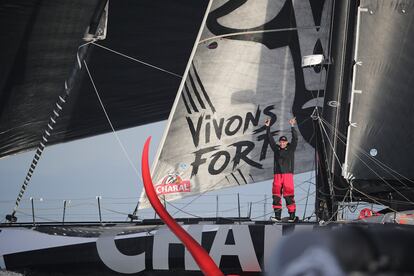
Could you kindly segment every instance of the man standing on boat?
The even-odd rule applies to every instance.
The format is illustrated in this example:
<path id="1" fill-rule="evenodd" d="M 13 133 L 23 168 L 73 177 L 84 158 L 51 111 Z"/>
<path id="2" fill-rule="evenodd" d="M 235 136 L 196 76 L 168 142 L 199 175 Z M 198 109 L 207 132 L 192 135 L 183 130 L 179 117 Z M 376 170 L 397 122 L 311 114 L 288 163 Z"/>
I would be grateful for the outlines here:
<path id="1" fill-rule="evenodd" d="M 282 194 L 285 199 L 289 215 L 289 222 L 294 222 L 296 219 L 295 210 L 296 212 L 296 206 L 294 198 L 294 183 L 293 179 L 294 167 L 294 154 L 296 149 L 298 138 L 296 128 L 295 130 L 296 119 L 294 117 L 288 121 L 291 126 L 292 139 L 289 144 L 286 136 L 280 136 L 278 146 L 275 142 L 270 130 L 270 119 L 266 119 L 265 123 L 267 131 L 267 134 L 270 146 L 274 153 L 274 177 L 272 189 L 273 201 L 273 208 L 276 216 L 272 219 L 276 221 L 281 221 L 282 205 L 281 200 Z"/>

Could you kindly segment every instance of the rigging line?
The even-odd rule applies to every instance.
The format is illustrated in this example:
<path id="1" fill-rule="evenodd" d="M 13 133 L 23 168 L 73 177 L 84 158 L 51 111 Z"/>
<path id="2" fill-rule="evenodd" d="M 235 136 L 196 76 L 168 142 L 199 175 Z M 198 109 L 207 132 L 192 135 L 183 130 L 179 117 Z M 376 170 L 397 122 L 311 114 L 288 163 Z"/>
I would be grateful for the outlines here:
<path id="1" fill-rule="evenodd" d="M 61 221 L 50 219 L 43 217 L 35 215 L 34 216 L 35 218 L 40 219 L 51 222 L 57 223 L 61 223 Z M 22 210 L 17 210 L 16 213 L 18 213 L 31 217 L 34 215 L 21 211 Z"/>
<path id="2" fill-rule="evenodd" d="M 362 163 L 378 177 L 386 184 L 397 193 L 407 200 L 410 203 L 414 205 L 414 202 L 413 202 L 401 193 L 386 180 L 382 177 L 372 168 L 365 162 L 364 163 L 363 159 L 358 156 L 359 155 L 354 154 Z"/>
<path id="3" fill-rule="evenodd" d="M 392 172 L 403 178 L 409 182 L 414 183 L 414 181 L 406 177 L 393 169 L 384 163 L 377 159 L 373 157 L 368 153 L 360 147 L 356 145 L 350 144 L 352 146 L 369 158 L 373 161 L 385 171 L 388 173 L 397 180 L 399 180 L 396 176 L 391 173 Z M 330 124 L 325 119 L 321 118 L 327 126 L 331 128 L 332 129 L 336 128 Z M 338 139 L 340 139 L 339 135 L 344 139 L 346 139 L 345 134 L 344 136 L 341 132 L 337 131 L 338 135 Z M 408 187 L 405 183 L 401 182 L 399 182 L 407 187 L 407 188 L 411 189 L 413 188 Z M 345 144 L 346 146 L 345 141 L 341 141 Z"/>
<path id="4" fill-rule="evenodd" d="M 311 185 L 309 183 L 308 188 L 306 200 L 305 207 L 303 214 L 303 216 L 302 220 L 304 220 L 306 216 L 306 214 L 308 203 L 309 198 L 310 194 L 310 189 Z"/>
<path id="5" fill-rule="evenodd" d="M 356 154 L 354 154 L 365 166 L 373 172 L 385 183 L 392 189 L 399 194 L 409 202 L 414 204 L 413 202 L 412 202 L 406 197 L 397 190 L 389 183 L 382 177 L 373 169 Z M 337 138 L 342 142 L 343 142 L 338 136 Z"/>
<path id="6" fill-rule="evenodd" d="M 217 36 L 209 37 L 199 41 L 199 44 L 209 41 L 217 39 L 230 37 L 234 36 L 251 34 L 270 33 L 276 32 L 291 31 L 296 31 L 300 30 L 313 29 L 320 28 L 320 26 L 315 26 L 295 27 L 290 28 L 272 29 L 264 30 L 250 31 L 246 31 L 231 33 L 219 35 Z"/>
<path id="7" fill-rule="evenodd" d="M 355 156 L 370 170 L 386 184 L 397 193 L 407 200 L 410 203 L 414 204 L 414 202 L 413 202 L 407 198 L 407 197 L 402 194 L 395 188 L 386 180 L 382 177 L 372 168 L 360 157 L 356 154 L 354 153 Z M 339 137 L 337 138 L 340 140 L 342 140 Z"/>
<path id="8" fill-rule="evenodd" d="M 331 196 L 335 195 L 333 193 L 333 189 L 332 187 L 334 182 L 332 177 L 333 173 L 331 170 L 327 170 L 328 177 L 328 181 L 329 189 L 331 194 L 329 196 L 333 197 Z M 326 147 L 325 139 L 324 138 L 322 134 L 320 138 L 323 145 L 324 150 Z M 320 160 L 318 157 L 318 162 L 326 162 L 326 160 Z M 317 118 L 320 118 L 319 112 L 317 112 Z M 326 163 L 325 165 L 327 165 Z"/>
<path id="9" fill-rule="evenodd" d="M 372 156 L 360 147 L 355 145 L 350 144 L 352 145 L 351 146 L 355 148 L 371 160 L 383 170 L 393 177 L 393 178 L 399 182 L 408 189 L 410 190 L 414 189 L 414 188 L 408 186 L 403 182 L 396 176 L 393 174 L 395 174 L 403 178 L 409 182 L 414 183 L 414 181 L 401 174 L 384 163 L 377 159 Z M 345 144 L 345 143 L 343 140 L 342 142 Z M 338 139 L 340 139 L 339 136 Z"/>
<path id="10" fill-rule="evenodd" d="M 89 69 L 85 60 L 84 59 L 84 64 L 89 77 L 93 86 L 98 99 L 101 106 L 108 122 L 112 130 L 114 135 L 127 159 L 135 172 L 137 176 L 141 178 L 141 176 L 138 171 L 136 167 L 135 167 L 126 150 L 116 131 L 115 130 L 111 121 L 104 105 L 102 101 L 93 79 L 90 73 Z"/>
<path id="11" fill-rule="evenodd" d="M 382 200 L 381 199 L 371 196 L 354 187 L 353 189 L 362 194 L 368 198 L 372 200 L 378 204 L 382 206 L 384 206 L 384 204 L 379 201 L 378 200 Z M 398 212 L 398 211 L 388 206 L 388 210 L 389 209 L 394 212 Z M 387 202 L 392 203 L 392 201 L 384 200 L 384 202 Z M 379 199 L 377 200 L 375 199 Z"/>
<path id="12" fill-rule="evenodd" d="M 110 212 L 122 215 L 124 216 L 129 214 L 127 213 L 122 212 L 107 208 L 102 208 L 102 209 L 107 211 Z"/>
<path id="13" fill-rule="evenodd" d="M 404 186 L 410 190 L 414 189 L 408 186 L 394 175 L 391 173 L 393 172 L 398 175 L 412 183 L 414 183 L 414 181 L 411 180 L 391 168 L 384 163 L 371 156 L 371 155 L 366 152 L 360 147 L 356 145 L 350 144 L 351 146 L 355 148 L 359 151 L 378 165 L 382 169 L 389 174 L 398 181 Z M 344 140 L 345 136 L 338 131 L 337 132 L 337 138 L 345 145 L 346 145 L 345 141 L 340 138 L 339 136 L 340 134 Z M 331 130 L 335 128 L 334 126 L 330 125 L 327 121 L 322 118 L 321 118 L 323 121 Z"/>
<path id="14" fill-rule="evenodd" d="M 327 133 L 325 128 L 324 125 L 323 125 L 321 120 L 318 120 L 318 122 L 320 125 L 325 134 L 328 141 L 331 147 L 333 153 L 342 171 L 343 168 L 338 156 L 336 152 L 334 147 L 333 146 L 328 134 Z"/>
<path id="15" fill-rule="evenodd" d="M 306 199 L 305 208 L 303 214 L 303 220 L 305 220 L 307 208 L 310 194 L 310 190 L 311 186 L 313 183 L 311 181 L 307 181 L 300 184 L 302 184 L 303 184 L 307 182 L 309 183 L 308 188 Z M 313 162 L 313 165 L 311 173 L 311 178 L 309 179 L 312 179 L 312 173 L 315 173 L 316 162 Z M 298 185 L 300 186 L 302 185 Z M 316 187 L 315 188 L 316 190 Z"/>
<path id="16" fill-rule="evenodd" d="M 312 184 L 312 183 L 309 182 L 308 189 L 302 187 L 302 185 L 299 185 L 295 186 L 295 189 L 299 189 L 304 192 L 307 193 L 307 191 Z M 302 183 L 300 184 L 304 184 L 306 183 Z"/>
<path id="17" fill-rule="evenodd" d="M 182 209 L 177 207 L 170 203 L 169 204 L 169 205 L 177 210 L 173 215 L 173 216 L 178 213 L 181 212 L 188 215 L 198 218 L 203 218 L 201 217 L 196 215 L 183 210 Z"/>
<path id="18" fill-rule="evenodd" d="M 147 66 L 158 70 L 169 74 L 181 79 L 183 77 L 180 75 L 175 73 L 164 69 L 151 64 L 137 59 L 122 53 L 109 48 L 97 43 L 93 42 L 91 44 L 99 47 L 106 50 L 121 56 L 139 63 Z"/>
<path id="19" fill-rule="evenodd" d="M 328 219 L 329 220 L 325 222 L 325 226 L 326 225 L 333 221 L 333 219 L 335 216 L 336 215 L 337 215 L 340 210 L 340 208 L 337 208 L 333 215 Z M 342 203 L 341 201 L 341 205 L 343 205 L 350 191 L 351 190 L 347 190 L 347 191 L 344 197 Z M 343 210 L 345 207 L 342 208 L 342 209 Z"/>

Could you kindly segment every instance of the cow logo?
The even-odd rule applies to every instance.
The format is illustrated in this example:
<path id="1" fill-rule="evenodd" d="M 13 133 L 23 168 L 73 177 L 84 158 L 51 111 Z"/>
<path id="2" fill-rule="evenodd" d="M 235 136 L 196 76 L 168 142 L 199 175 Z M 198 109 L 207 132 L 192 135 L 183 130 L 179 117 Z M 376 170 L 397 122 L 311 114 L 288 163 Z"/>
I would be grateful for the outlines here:
<path id="1" fill-rule="evenodd" d="M 176 193 L 191 192 L 191 185 L 189 180 L 183 180 L 180 175 L 180 174 L 176 172 L 171 172 L 173 173 L 169 173 L 162 179 L 161 184 L 156 185 L 155 188 L 157 195 Z"/>

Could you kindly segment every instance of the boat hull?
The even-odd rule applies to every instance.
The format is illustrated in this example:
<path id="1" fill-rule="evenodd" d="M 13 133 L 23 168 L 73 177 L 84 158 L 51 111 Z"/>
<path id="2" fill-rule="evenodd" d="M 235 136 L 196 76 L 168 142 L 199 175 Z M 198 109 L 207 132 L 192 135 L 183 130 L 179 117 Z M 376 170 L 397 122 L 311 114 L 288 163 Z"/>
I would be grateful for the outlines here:
<path id="1" fill-rule="evenodd" d="M 84 226 L 58 225 L 27 227 L 8 227 L 0 228 L 0 267 L 14 271 L 30 271 L 38 274 L 55 272 L 64 275 L 81 274 L 90 275 L 94 274 L 107 275 L 132 274 L 143 275 L 176 273 L 193 275 L 200 272 L 198 267 L 192 257 L 177 238 L 163 225 L 138 225 L 125 224 L 112 226 L 94 225 Z M 224 273 L 261 274 L 270 263 L 269 259 L 273 251 L 284 235 L 299 231 L 311 230 L 317 225 L 310 223 L 286 224 L 271 224 L 267 222 L 253 223 L 244 222 L 239 224 L 228 224 L 200 223 L 184 225 L 185 229 L 206 249 Z"/>

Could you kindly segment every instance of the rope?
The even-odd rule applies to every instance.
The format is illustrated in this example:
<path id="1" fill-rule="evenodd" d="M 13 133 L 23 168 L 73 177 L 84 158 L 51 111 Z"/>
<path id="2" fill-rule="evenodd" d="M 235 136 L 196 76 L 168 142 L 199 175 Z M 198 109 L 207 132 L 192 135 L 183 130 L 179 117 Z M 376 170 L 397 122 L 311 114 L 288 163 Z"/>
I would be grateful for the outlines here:
<path id="1" fill-rule="evenodd" d="M 307 194 L 306 200 L 305 207 L 303 214 L 302 220 L 305 220 L 306 214 L 308 203 L 309 198 L 310 194 L 310 190 L 311 186 L 313 183 L 309 181 L 308 189 Z"/>
<path id="2" fill-rule="evenodd" d="M 60 223 L 61 221 L 54 220 L 39 216 L 35 215 L 34 216 L 35 218 L 40 219 L 47 221 L 56 223 Z M 20 214 L 21 214 L 32 217 L 33 215 L 19 210 L 15 211 Z"/>
<path id="3" fill-rule="evenodd" d="M 370 170 L 376 175 L 388 186 L 404 198 L 411 204 L 414 204 L 414 202 L 411 201 L 397 190 L 387 181 L 382 177 L 372 168 L 365 162 L 356 154 L 354 153 L 355 156 Z M 337 134 L 336 136 L 340 142 L 341 141 L 345 146 L 346 144 Z M 353 189 L 358 190 L 356 191 L 361 192 L 354 187 Z M 407 188 L 409 187 L 405 185 Z M 400 182 L 403 184 L 405 183 Z M 392 202 L 390 201 L 389 201 L 390 203 Z M 387 202 L 386 200 L 385 202 Z"/>
<path id="4" fill-rule="evenodd" d="M 128 59 L 147 66 L 174 76 L 180 78 L 182 78 L 182 76 L 173 72 L 164 69 L 159 67 L 135 58 L 115 50 L 109 48 L 99 44 L 95 43 L 95 41 L 94 41 L 89 42 L 89 43 L 105 50 L 113 53 Z M 102 102 L 93 80 L 85 61 L 84 60 L 86 69 L 87 67 L 88 74 L 93 85 L 97 96 L 102 108 L 116 138 L 122 149 L 130 164 L 133 168 L 136 174 L 138 175 L 142 183 L 142 177 L 138 172 L 137 170 L 126 151 L 121 141 L 116 133 L 112 123 L 110 119 Z M 138 201 L 134 210 L 132 213 L 133 216 L 135 216 L 138 210 L 139 205 L 139 201 Z"/>
<path id="5" fill-rule="evenodd" d="M 330 146 L 331 146 L 332 151 L 341 169 L 343 169 L 342 165 L 337 154 L 333 145 L 330 139 L 328 134 L 327 133 L 325 128 L 322 123 L 320 119 L 318 121 L 319 125 L 320 123 L 321 128 L 324 132 L 328 141 Z"/>
<path id="6" fill-rule="evenodd" d="M 374 162 L 393 177 L 408 188 L 413 189 L 414 188 L 409 187 L 404 183 L 402 182 L 389 171 L 391 171 L 401 177 L 410 182 L 414 184 L 414 181 L 406 177 L 379 160 L 378 160 L 365 151 L 360 147 L 352 144 L 349 144 L 355 148 Z M 325 120 L 322 117 L 321 119 L 330 129 L 334 129 L 335 127 L 330 124 Z M 340 136 L 344 139 L 346 139 L 345 135 L 344 135 L 338 131 L 337 130 L 337 135 L 338 139 L 340 139 L 339 135 Z M 342 140 L 341 139 L 342 143 L 346 144 L 344 140 Z"/>
<path id="7" fill-rule="evenodd" d="M 15 205 L 10 216 L 10 219 L 13 220 L 14 215 L 15 215 L 21 201 L 38 163 L 47 144 L 48 140 L 52 133 L 55 125 L 67 101 L 67 99 L 76 81 L 79 76 L 79 72 L 81 69 L 81 65 L 80 60 L 84 60 L 87 54 L 88 47 L 83 47 L 89 45 L 89 42 L 78 47 L 77 56 L 77 61 L 78 61 L 72 70 L 70 75 L 64 83 L 64 90 L 59 95 L 52 112 L 47 125 L 43 132 L 42 139 L 37 148 L 28 171 L 22 185 L 18 195 L 15 202 Z"/>
<path id="8" fill-rule="evenodd" d="M 211 37 L 204 39 L 199 41 L 199 44 L 205 43 L 205 42 L 217 39 L 242 35 L 258 34 L 267 33 L 279 32 L 290 31 L 294 31 L 311 29 L 315 29 L 321 27 L 319 26 L 308 26 L 306 27 L 296 27 L 290 28 L 270 29 L 266 30 L 248 31 L 238 32 L 225 34 Z"/>
<path id="9" fill-rule="evenodd" d="M 392 172 L 410 182 L 414 184 L 414 181 L 401 174 L 395 170 L 385 164 L 369 154 L 369 153 L 365 151 L 360 147 L 355 145 L 349 144 L 353 147 L 377 164 L 382 169 L 393 177 L 394 179 L 398 181 L 407 188 L 410 189 L 414 189 L 410 187 L 409 187 L 403 182 L 394 175 L 390 172 Z M 338 131 L 337 133 L 338 140 L 339 140 L 345 145 L 346 145 L 345 140 L 341 140 L 340 136 L 344 139 L 346 139 L 345 135 L 344 135 Z M 325 120 L 321 118 L 326 125 L 331 129 L 336 128 L 330 124 Z"/>
<path id="10" fill-rule="evenodd" d="M 378 176 L 382 181 L 399 194 L 409 202 L 414 204 L 413 202 L 412 202 L 407 198 L 403 195 L 397 190 L 387 181 L 382 177 L 373 169 L 365 162 L 363 161 L 361 157 L 354 153 L 354 154 L 364 165 Z M 410 190 L 414 189 L 407 186 L 407 185 L 400 180 L 394 176 L 388 171 L 382 167 L 378 164 L 376 165 L 378 165 L 386 172 L 390 174 L 392 176 L 399 182 L 404 185 L 404 186 Z M 363 151 L 357 148 L 357 150 L 361 152 L 368 157 L 372 157 Z M 338 140 L 339 140 L 346 145 L 345 141 L 344 141 L 337 135 Z M 372 161 L 376 160 L 371 158 Z M 347 143 L 352 146 L 354 145 Z M 379 161 L 377 160 L 379 162 L 381 161 Z"/>
<path id="11" fill-rule="evenodd" d="M 141 175 L 138 171 L 136 167 L 135 167 L 126 150 L 115 129 L 103 103 L 100 96 L 96 86 L 90 72 L 86 62 L 84 59 L 84 64 L 87 72 L 96 94 L 99 102 L 105 115 L 108 122 L 117 141 L 123 152 L 129 163 L 135 172 L 135 174 L 139 177 L 141 177 Z M 98 44 L 93 44 L 96 45 Z"/>
<path id="12" fill-rule="evenodd" d="M 333 221 L 333 218 L 337 215 L 340 210 L 338 207 L 337 209 L 328 220 L 328 222 L 327 220 L 324 224 L 326 225 Z M 342 203 L 341 201 L 341 205 L 343 205 L 350 191 L 351 190 L 347 190 L 347 191 L 344 197 Z"/>
<path id="13" fill-rule="evenodd" d="M 342 170 L 342 166 L 338 156 L 337 155 L 330 140 L 325 128 L 322 123 L 322 118 L 319 117 L 319 123 L 321 124 L 321 128 L 323 129 L 326 136 L 334 154 Z M 360 193 L 364 195 L 368 198 L 381 205 L 384 205 L 381 203 L 373 197 L 369 196 L 358 189 L 357 190 L 354 186 L 353 189 Z M 393 187 L 384 179 L 382 179 L 387 185 L 393 189 L 402 196 L 409 202 L 411 203 L 411 201 L 400 193 Z M 369 169 L 379 176 L 378 174 L 363 161 L 357 156 L 368 168 Z M 333 218 L 333 217 L 341 210 L 337 209 L 330 219 L 327 221 L 330 222 Z M 347 191 L 343 199 L 342 204 L 344 203 L 347 196 L 350 191 L 348 188 Z M 345 144 L 339 137 L 337 137 L 339 140 Z"/>
<path id="14" fill-rule="evenodd" d="M 182 76 L 173 72 L 169 71 L 151 64 L 137 59 L 122 53 L 109 48 L 99 44 L 92 42 L 92 44 L 103 49 L 121 56 L 139 63 L 155 69 L 161 71 L 179 78 L 182 78 Z"/>

